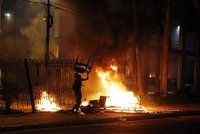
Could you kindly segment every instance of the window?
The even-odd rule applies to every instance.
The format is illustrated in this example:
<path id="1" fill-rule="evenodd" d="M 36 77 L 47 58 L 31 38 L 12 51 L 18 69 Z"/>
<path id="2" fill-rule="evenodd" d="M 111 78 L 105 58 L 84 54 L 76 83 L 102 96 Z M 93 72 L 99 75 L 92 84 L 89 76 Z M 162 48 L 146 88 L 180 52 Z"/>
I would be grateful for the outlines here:
<path id="1" fill-rule="evenodd" d="M 155 49 L 151 47 L 149 47 L 148 50 L 148 56 L 145 62 L 149 63 L 148 64 L 148 76 L 147 80 L 148 84 L 148 94 L 158 94 L 159 92 L 158 86 L 159 86 L 157 82 L 156 72 L 157 72 L 158 66 L 157 67 L 159 58 L 157 55 L 157 53 L 156 49 Z"/>
<path id="2" fill-rule="evenodd" d="M 180 79 L 179 81 L 179 76 L 180 72 L 179 67 L 180 66 L 179 63 L 179 55 L 170 53 L 169 56 L 168 71 L 168 93 L 171 92 L 169 93 L 174 93 L 176 94 L 178 90 L 177 90 L 179 87 Z"/>
<path id="3" fill-rule="evenodd" d="M 193 31 L 189 31 L 185 33 L 185 49 L 190 51 L 194 51 L 196 48 L 196 41 L 195 32 Z"/>
<path id="4" fill-rule="evenodd" d="M 194 84 L 195 78 L 195 58 L 187 57 L 186 57 L 184 62 L 183 77 L 184 87 L 184 91 L 188 93 L 192 91 L 194 89 L 195 85 L 194 86 L 195 82 Z"/>

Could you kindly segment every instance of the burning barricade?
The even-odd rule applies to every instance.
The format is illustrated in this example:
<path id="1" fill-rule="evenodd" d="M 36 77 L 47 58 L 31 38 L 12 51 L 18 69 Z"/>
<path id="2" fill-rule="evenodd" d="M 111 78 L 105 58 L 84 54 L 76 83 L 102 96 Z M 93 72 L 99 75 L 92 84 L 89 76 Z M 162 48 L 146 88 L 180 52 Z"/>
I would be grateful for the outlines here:
<path id="1" fill-rule="evenodd" d="M 83 101 L 81 104 L 81 108 L 82 112 L 89 113 L 100 113 L 105 111 L 120 112 L 128 112 L 130 113 L 145 112 L 145 110 L 141 104 L 140 98 L 135 95 L 133 91 L 131 91 L 126 87 L 122 81 L 118 72 L 119 70 L 117 64 L 110 64 L 106 69 L 101 67 L 97 67 L 96 70 L 96 75 L 98 76 L 98 80 L 100 83 L 103 89 L 101 92 L 97 92 L 96 96 L 98 93 L 99 98 L 95 100 Z M 62 109 L 56 102 L 56 98 L 52 96 L 47 93 L 48 92 L 43 92 L 39 101 L 37 105 L 36 104 L 36 109 L 39 111 L 47 111 L 54 112 L 58 111 Z M 82 63 L 82 58 L 79 62 L 79 57 L 78 57 L 73 67 L 73 71 L 80 73 L 90 72 L 93 64 L 93 61 L 89 66 L 90 60 L 91 59 L 89 59 L 87 64 Z"/>
<path id="2" fill-rule="evenodd" d="M 135 95 L 133 91 L 129 91 L 126 87 L 122 82 L 119 76 L 118 71 L 118 66 L 114 64 L 112 64 L 105 70 L 100 67 L 96 68 L 96 72 L 99 78 L 104 89 L 103 92 L 102 92 L 99 100 L 86 101 L 82 103 L 82 107 L 83 111 L 90 112 L 99 112 L 103 110 L 107 111 L 120 112 L 129 112 L 133 113 L 140 112 L 145 112 L 145 111 L 141 104 L 140 98 Z M 85 105 L 88 104 L 87 106 Z"/>
<path id="3" fill-rule="evenodd" d="M 97 100 L 83 101 L 81 104 L 81 111 L 83 111 L 85 113 L 101 113 L 105 111 L 106 109 L 105 105 L 106 101 L 106 98 L 108 97 L 104 96 L 100 96 L 99 100 Z"/>

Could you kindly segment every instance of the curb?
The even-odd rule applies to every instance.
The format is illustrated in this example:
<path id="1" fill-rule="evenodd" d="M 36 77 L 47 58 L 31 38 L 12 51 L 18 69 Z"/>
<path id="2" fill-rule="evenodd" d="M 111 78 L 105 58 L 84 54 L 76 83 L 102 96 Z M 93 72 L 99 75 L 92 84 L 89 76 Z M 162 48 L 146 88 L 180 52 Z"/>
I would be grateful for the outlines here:
<path id="1" fill-rule="evenodd" d="M 24 130 L 33 129 L 49 128 L 49 127 L 53 128 L 54 127 L 71 126 L 82 125 L 96 124 L 107 123 L 117 122 L 134 121 L 150 119 L 159 119 L 172 117 L 183 116 L 191 116 L 200 115 L 200 111 L 184 111 L 182 112 L 164 113 L 144 113 L 146 114 L 130 117 L 124 117 L 116 118 L 118 117 L 111 118 L 92 120 L 84 120 L 69 122 L 59 122 L 51 123 L 45 124 L 47 123 L 39 124 L 34 124 L 26 125 L 28 124 L 20 125 L 14 125 L 10 126 L 0 127 L 0 132 L 8 132 Z"/>

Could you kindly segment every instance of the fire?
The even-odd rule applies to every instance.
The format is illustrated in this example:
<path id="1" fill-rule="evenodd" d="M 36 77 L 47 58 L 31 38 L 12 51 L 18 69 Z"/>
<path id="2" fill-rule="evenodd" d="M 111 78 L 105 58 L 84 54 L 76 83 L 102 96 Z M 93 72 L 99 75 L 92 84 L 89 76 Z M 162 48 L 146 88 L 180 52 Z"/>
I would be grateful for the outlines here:
<path id="1" fill-rule="evenodd" d="M 48 95 L 46 91 L 44 91 L 43 93 L 42 91 L 41 97 L 38 104 L 36 105 L 36 109 L 39 111 L 51 112 L 55 112 L 59 110 L 61 110 L 61 108 L 57 105 L 59 104 L 56 104 L 55 98 L 49 95 Z"/>
<path id="2" fill-rule="evenodd" d="M 144 110 L 140 104 L 140 102 L 139 98 L 135 96 L 135 94 L 131 91 L 127 91 L 129 90 L 125 87 L 120 79 L 117 74 L 118 73 L 118 69 L 117 65 L 110 65 L 108 70 L 104 70 L 100 67 L 96 69 L 97 74 L 100 79 L 103 86 L 105 92 L 104 93 L 108 98 L 106 101 L 106 107 L 116 107 L 120 108 L 117 110 L 131 111 L 142 110 L 142 111 Z"/>
<path id="3" fill-rule="evenodd" d="M 115 71 L 118 71 L 118 69 L 117 65 L 110 65 L 110 68 Z"/>
<path id="4" fill-rule="evenodd" d="M 149 78 L 155 78 L 155 75 L 153 74 L 149 74 Z"/>
<path id="5" fill-rule="evenodd" d="M 81 104 L 81 106 L 88 106 L 89 105 L 89 101 L 83 101 Z"/>

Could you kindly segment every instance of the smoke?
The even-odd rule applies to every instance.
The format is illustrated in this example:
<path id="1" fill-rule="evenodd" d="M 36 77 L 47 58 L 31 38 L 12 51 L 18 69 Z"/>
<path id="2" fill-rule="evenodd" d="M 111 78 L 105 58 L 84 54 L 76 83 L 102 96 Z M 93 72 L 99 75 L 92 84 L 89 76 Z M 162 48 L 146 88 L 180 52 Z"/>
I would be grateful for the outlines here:
<path id="1" fill-rule="evenodd" d="M 75 37 L 75 42 L 73 46 L 76 46 L 74 52 L 75 50 L 74 59 L 78 54 L 84 57 L 91 57 L 94 59 L 95 63 L 91 72 L 89 81 L 83 83 L 83 87 L 82 89 L 83 95 L 83 99 L 98 99 L 100 95 L 99 93 L 102 93 L 104 89 L 102 85 L 101 81 L 97 75 L 96 70 L 97 67 L 103 67 L 103 68 L 107 66 L 108 62 L 114 59 L 119 62 L 120 73 L 126 74 L 127 56 L 127 50 L 129 46 L 128 39 L 130 35 L 132 23 L 132 7 L 130 1 L 121 1 L 123 0 L 111 1 L 103 0 L 99 2 L 98 0 L 87 0 L 85 1 L 79 1 L 74 4 L 81 12 L 81 16 L 74 16 L 75 20 L 76 20 L 75 25 L 76 25 L 73 33 L 73 37 Z M 68 26 L 70 25 L 67 25 L 63 28 L 69 31 Z M 123 82 L 126 80 L 125 76 L 122 76 Z M 71 21 L 73 19 L 66 18 L 67 21 Z M 67 42 L 64 46 L 68 46 Z M 131 81 L 129 78 L 129 82 Z"/>
<path id="2" fill-rule="evenodd" d="M 3 13 L 9 13 L 11 14 L 10 18 L 6 18 L 6 16 L 3 16 L 3 29 L 2 33 L 0 37 L 0 57 L 3 58 L 35 58 L 33 59 L 43 58 L 44 54 L 45 39 L 46 33 L 46 22 L 44 21 L 45 15 L 44 5 L 40 5 L 27 2 L 29 1 L 19 0 L 8 0 L 3 3 Z M 56 53 L 54 48 L 55 44 L 55 40 L 53 36 L 50 39 L 50 49 L 53 54 L 55 54 Z M 53 35 L 54 31 L 54 29 L 52 29 L 50 34 Z"/>
<path id="3" fill-rule="evenodd" d="M 29 25 L 27 25 L 27 26 L 20 29 L 20 33 L 25 37 L 26 37 L 28 46 L 29 54 L 29 58 L 41 58 L 43 53 L 44 53 L 44 49 L 45 33 L 45 22 L 44 22 L 42 17 L 36 17 L 32 19 Z M 38 13 L 37 16 L 42 16 L 42 14 L 40 13 Z"/>
<path id="4" fill-rule="evenodd" d="M 90 80 L 84 83 L 83 84 L 83 98 L 92 99 L 97 99 L 99 96 L 98 92 L 102 92 L 103 88 L 97 75 L 95 69 L 99 66 L 106 66 L 106 62 L 112 60 L 113 58 L 117 60 L 120 64 L 124 65 L 126 61 L 127 54 L 128 41 L 127 41 L 130 31 L 130 26 L 132 22 L 131 19 L 131 9 L 130 3 L 119 0 L 115 1 L 111 2 L 106 0 L 83 0 L 85 1 L 79 0 L 74 1 L 70 1 L 72 7 L 79 10 L 75 10 L 80 14 L 78 15 L 71 14 L 66 16 L 62 14 L 61 26 L 63 31 L 60 36 L 62 38 L 61 43 L 62 46 L 60 52 L 63 57 L 59 58 L 68 57 L 64 55 L 69 55 L 70 52 L 72 56 L 73 54 L 75 59 L 78 54 L 82 57 L 90 57 L 94 59 L 95 63 L 92 70 L 90 74 Z M 129 9 L 124 8 L 124 4 L 129 5 Z M 66 12 L 65 14 L 69 14 L 71 13 Z"/>
<path id="5" fill-rule="evenodd" d="M 129 9 L 122 8 L 129 3 L 118 0 L 114 2 L 104 0 L 100 1 L 96 0 L 87 0 L 83 1 L 79 0 L 73 1 L 66 1 L 56 0 L 53 2 L 61 3 L 65 6 L 69 6 L 69 2 L 72 9 L 80 15 L 71 15 L 60 20 L 61 21 L 68 22 L 63 25 L 58 29 L 63 29 L 60 34 L 62 35 L 60 42 L 67 47 L 66 48 L 62 48 L 64 52 L 62 53 L 69 53 L 73 51 L 74 48 L 74 56 L 79 54 L 84 56 L 99 57 L 107 57 L 104 55 L 109 55 L 113 57 L 118 57 L 120 51 L 124 51 L 127 44 L 127 39 L 129 31 L 130 19 L 129 13 Z M 0 43 L 1 50 L 7 50 L 1 52 L 1 57 L 40 58 L 41 58 L 44 52 L 45 32 L 45 23 L 43 20 L 45 13 L 44 6 L 39 6 L 36 4 L 31 4 L 26 1 L 20 0 L 7 0 L 4 4 L 4 12 L 10 11 L 14 13 L 14 23 L 12 23 L 14 30 L 8 32 L 8 34 L 6 30 L 4 36 L 1 40 L 1 45 Z M 55 46 L 54 29 L 51 29 L 51 35 L 50 48 L 52 53 L 56 53 L 54 48 Z M 66 33 L 71 34 L 66 36 L 65 32 Z M 68 47 L 71 45 L 76 47 Z M 53 6 L 51 10 L 54 10 Z M 66 14 L 70 14 L 68 11 Z M 70 44 L 74 42 L 74 45 Z M 59 9 L 54 11 L 57 12 Z M 118 53 L 116 56 L 116 52 Z"/>
<path id="6" fill-rule="evenodd" d="M 75 57 L 79 54 L 85 56 L 106 58 L 111 57 L 118 57 L 125 51 L 128 44 L 128 39 L 131 27 L 132 20 L 131 19 L 131 6 L 130 1 L 125 1 L 118 0 L 113 2 L 105 0 L 100 1 L 96 0 L 90 0 L 82 1 L 71 1 L 74 8 L 75 6 L 80 14 L 79 16 L 74 15 L 76 22 L 75 30 L 72 36 L 76 38 L 74 40 L 75 52 Z M 62 28 L 67 30 L 71 27 L 67 25 Z M 64 18 L 68 21 L 71 21 L 71 18 Z M 64 43 L 65 47 L 66 46 L 71 44 Z M 127 6 L 129 8 L 123 8 Z"/>
<path id="7" fill-rule="evenodd" d="M 22 37 L 17 35 L 12 35 L 14 36 L 6 36 L 5 38 L 1 39 L 0 48 L 0 56 L 1 58 L 5 58 L 16 57 L 14 58 L 28 57 L 29 49 L 28 51 L 28 46 L 25 38 L 22 39 Z"/>

